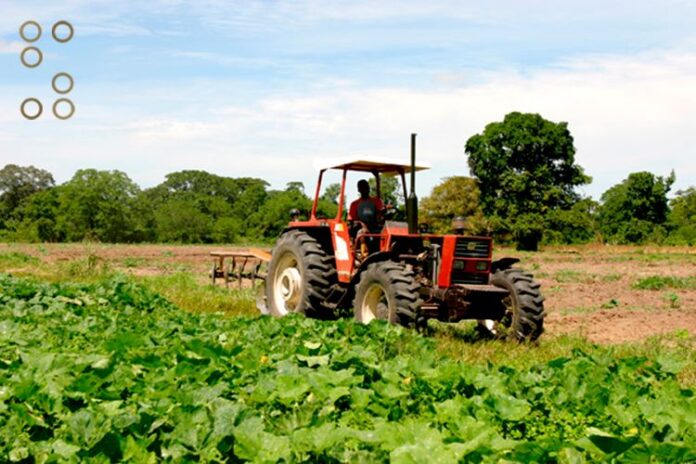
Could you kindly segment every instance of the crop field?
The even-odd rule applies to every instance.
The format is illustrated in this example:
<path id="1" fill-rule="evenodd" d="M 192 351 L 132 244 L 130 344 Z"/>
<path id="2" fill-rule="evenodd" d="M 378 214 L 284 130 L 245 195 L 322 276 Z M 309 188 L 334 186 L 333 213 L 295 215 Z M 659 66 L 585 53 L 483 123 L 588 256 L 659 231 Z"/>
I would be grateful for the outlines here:
<path id="1" fill-rule="evenodd" d="M 537 275 L 546 298 L 546 331 L 536 345 L 477 339 L 470 324 L 432 326 L 426 335 L 380 323 L 362 326 L 350 320 L 318 321 L 297 317 L 275 319 L 256 315 L 253 289 L 209 285 L 210 251 L 220 246 L 112 245 L 12 245 L 0 245 L 0 462 L 155 462 L 161 460 L 211 462 L 509 462 L 696 462 L 696 252 L 693 248 L 621 247 L 558 247 L 527 255 L 500 248 L 496 255 L 522 256 L 521 266 Z"/>

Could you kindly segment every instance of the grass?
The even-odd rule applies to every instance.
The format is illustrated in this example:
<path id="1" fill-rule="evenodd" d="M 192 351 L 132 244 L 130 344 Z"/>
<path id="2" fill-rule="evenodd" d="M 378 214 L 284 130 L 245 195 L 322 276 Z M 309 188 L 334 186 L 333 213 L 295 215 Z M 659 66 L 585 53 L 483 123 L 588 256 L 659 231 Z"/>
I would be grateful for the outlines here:
<path id="1" fill-rule="evenodd" d="M 113 274 L 113 270 L 109 262 L 92 253 L 88 253 L 85 257 L 67 261 L 57 265 L 58 275 L 66 277 L 70 279 L 89 280 L 99 280 Z"/>
<path id="2" fill-rule="evenodd" d="M 554 280 L 559 283 L 584 283 L 591 282 L 595 279 L 593 275 L 583 271 L 579 271 L 566 269 L 563 269 L 556 272 L 553 276 Z"/>
<path id="3" fill-rule="evenodd" d="M 164 262 L 160 263 L 156 263 L 155 266 L 157 269 L 165 273 L 184 273 L 191 272 L 192 270 L 191 266 L 187 264 L 179 263 L 173 263 Z"/>
<path id="4" fill-rule="evenodd" d="M 607 256 L 604 261 L 611 262 L 628 262 L 632 261 L 645 262 L 665 262 L 696 263 L 696 254 L 690 253 L 680 253 L 676 252 L 664 253 L 647 253 L 640 251 L 629 251 L 611 256 Z"/>
<path id="5" fill-rule="evenodd" d="M 618 300 L 614 299 L 610 299 L 609 301 L 602 304 L 601 307 L 603 309 L 610 309 L 618 307 L 620 304 Z"/>
<path id="6" fill-rule="evenodd" d="M 127 268 L 133 268 L 140 267 L 146 264 L 146 260 L 142 258 L 127 257 L 129 258 L 126 258 L 122 261 L 122 265 Z"/>
<path id="7" fill-rule="evenodd" d="M 193 312 L 201 312 L 222 313 L 228 316 L 248 316 L 259 315 L 255 305 L 255 292 L 251 289 L 229 289 L 208 284 L 202 284 L 190 272 L 178 272 L 173 274 L 146 277 L 142 278 L 142 282 L 154 291 L 159 293 L 181 308 Z"/>
<path id="8" fill-rule="evenodd" d="M 437 340 L 438 351 L 445 356 L 459 360 L 464 363 L 504 365 L 520 369 L 526 368 L 558 358 L 571 356 L 577 350 L 592 354 L 608 350 L 618 357 L 638 356 L 669 364 L 679 371 L 679 382 L 686 387 L 696 386 L 696 338 L 685 331 L 676 331 L 670 334 L 652 337 L 644 341 L 605 346 L 594 344 L 579 336 L 568 335 L 552 336 L 542 336 L 536 343 L 520 343 L 497 340 L 476 340 L 468 323 L 461 332 L 441 330 L 433 336 Z"/>
<path id="9" fill-rule="evenodd" d="M 606 282 L 606 283 L 619 281 L 623 276 L 622 274 L 616 273 L 611 273 L 609 274 L 605 274 L 598 277 L 598 279 L 602 282 Z"/>
<path id="10" fill-rule="evenodd" d="M 11 252 L 0 253 L 0 269 L 8 269 L 18 267 L 22 267 L 30 265 L 36 265 L 41 261 L 35 257 L 21 252 L 13 251 Z"/>
<path id="11" fill-rule="evenodd" d="M 635 289 L 650 290 L 660 290 L 668 288 L 673 289 L 696 289 L 696 277 L 683 277 L 667 276 L 653 275 L 638 280 L 631 286 Z"/>
<path id="12" fill-rule="evenodd" d="M 561 269 L 551 276 L 559 283 L 582 283 L 582 284 L 598 282 L 609 283 L 618 281 L 624 276 L 618 273 L 600 274 L 595 274 L 581 271 L 566 269 Z"/>
<path id="13" fill-rule="evenodd" d="M 663 299 L 667 302 L 670 309 L 677 309 L 681 307 L 681 303 L 679 297 L 676 293 L 672 292 L 668 292 L 664 294 Z"/>

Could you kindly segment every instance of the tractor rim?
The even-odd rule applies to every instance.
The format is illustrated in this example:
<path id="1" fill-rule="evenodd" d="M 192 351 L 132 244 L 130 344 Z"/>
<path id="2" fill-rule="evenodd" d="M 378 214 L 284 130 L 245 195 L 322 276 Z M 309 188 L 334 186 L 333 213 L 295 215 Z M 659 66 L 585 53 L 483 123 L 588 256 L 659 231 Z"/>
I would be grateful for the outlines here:
<path id="1" fill-rule="evenodd" d="M 280 258 L 275 276 L 274 282 L 273 295 L 275 306 L 280 314 L 283 315 L 296 311 L 301 299 L 302 287 L 302 277 L 298 265 L 298 261 L 294 254 L 288 253 Z"/>
<path id="2" fill-rule="evenodd" d="M 509 294 L 501 300 L 503 307 L 506 309 L 501 318 L 497 320 L 493 319 L 484 319 L 478 320 L 478 324 L 484 328 L 491 334 L 497 337 L 504 336 L 511 325 L 514 315 L 514 302 L 511 296 Z"/>
<path id="3" fill-rule="evenodd" d="M 375 282 L 367 289 L 360 308 L 362 321 L 368 323 L 375 319 L 390 320 L 389 313 L 389 307 L 387 295 L 384 287 L 380 284 Z"/>

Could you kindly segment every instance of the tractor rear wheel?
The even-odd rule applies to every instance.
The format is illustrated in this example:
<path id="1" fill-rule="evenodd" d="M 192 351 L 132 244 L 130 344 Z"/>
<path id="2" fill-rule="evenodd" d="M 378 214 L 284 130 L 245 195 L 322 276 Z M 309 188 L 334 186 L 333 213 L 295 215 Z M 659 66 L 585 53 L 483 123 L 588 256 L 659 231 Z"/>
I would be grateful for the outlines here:
<path id="1" fill-rule="evenodd" d="M 482 328 L 486 328 L 496 335 L 506 334 L 508 338 L 520 341 L 534 341 L 542 334 L 543 330 L 544 309 L 543 304 L 544 299 L 540 291 L 540 284 L 534 280 L 531 274 L 515 268 L 500 270 L 491 275 L 491 284 L 505 289 L 510 292 L 502 301 L 504 308 L 504 313 L 501 320 L 495 321 L 492 325 L 489 320 Z"/>
<path id="2" fill-rule="evenodd" d="M 357 321 L 367 324 L 375 319 L 385 320 L 391 323 L 411 327 L 415 326 L 422 301 L 418 291 L 419 287 L 415 279 L 415 275 L 411 267 L 390 261 L 371 263 L 361 275 L 356 290 L 354 302 L 354 314 Z"/>
<path id="3" fill-rule="evenodd" d="M 284 316 L 293 312 L 303 314 L 312 317 L 329 318 L 333 316 L 333 311 L 325 304 L 332 285 L 336 282 L 336 273 L 333 257 L 329 256 L 314 238 L 302 231 L 292 230 L 282 235 L 278 240 L 273 250 L 268 272 L 266 284 L 266 302 L 270 314 L 277 316 Z"/>

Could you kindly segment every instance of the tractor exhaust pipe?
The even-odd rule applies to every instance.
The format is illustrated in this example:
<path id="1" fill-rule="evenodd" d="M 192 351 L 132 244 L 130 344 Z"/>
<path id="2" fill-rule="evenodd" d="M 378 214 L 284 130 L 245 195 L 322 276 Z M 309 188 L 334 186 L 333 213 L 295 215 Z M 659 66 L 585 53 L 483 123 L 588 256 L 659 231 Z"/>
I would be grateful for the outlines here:
<path id="1" fill-rule="evenodd" d="M 412 132 L 411 137 L 411 173 L 410 171 L 411 178 L 410 193 L 407 200 L 407 216 L 408 230 L 409 234 L 414 234 L 418 233 L 418 199 L 415 192 L 415 177 L 416 165 L 415 161 L 416 151 L 416 134 Z"/>

